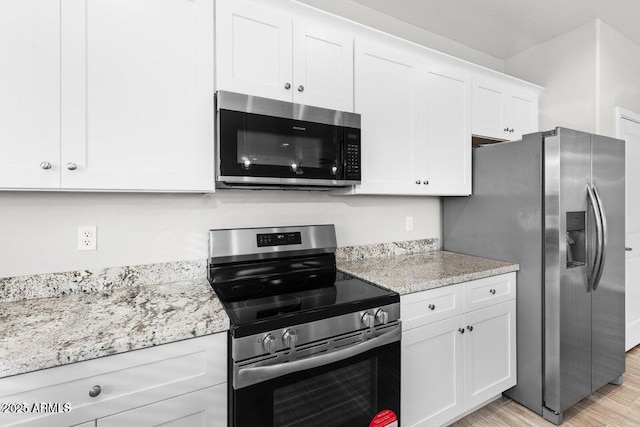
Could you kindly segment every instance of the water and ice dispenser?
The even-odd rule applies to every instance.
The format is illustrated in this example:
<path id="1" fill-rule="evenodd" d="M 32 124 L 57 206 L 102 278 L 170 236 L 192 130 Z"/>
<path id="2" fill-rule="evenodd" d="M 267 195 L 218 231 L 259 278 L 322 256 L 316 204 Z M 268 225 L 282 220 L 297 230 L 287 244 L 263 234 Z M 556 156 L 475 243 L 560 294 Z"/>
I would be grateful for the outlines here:
<path id="1" fill-rule="evenodd" d="M 577 212 L 566 212 L 566 246 L 567 268 L 573 268 L 586 265 L 586 235 L 585 231 L 586 215 L 586 211 L 581 211 Z"/>

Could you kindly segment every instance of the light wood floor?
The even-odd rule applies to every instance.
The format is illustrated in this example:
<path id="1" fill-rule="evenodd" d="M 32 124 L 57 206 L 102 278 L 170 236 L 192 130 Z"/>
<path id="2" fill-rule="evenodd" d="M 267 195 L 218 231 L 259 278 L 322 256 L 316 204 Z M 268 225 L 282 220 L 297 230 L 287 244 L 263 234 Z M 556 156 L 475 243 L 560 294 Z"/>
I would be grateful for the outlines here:
<path id="1" fill-rule="evenodd" d="M 640 426 L 640 345 L 627 353 L 625 370 L 622 386 L 607 385 L 581 401 L 565 412 L 563 426 Z M 472 426 L 476 427 L 521 426 L 544 426 L 549 427 L 554 425 L 528 409 L 509 399 L 503 397 L 482 408 L 453 424 L 456 427 Z"/>

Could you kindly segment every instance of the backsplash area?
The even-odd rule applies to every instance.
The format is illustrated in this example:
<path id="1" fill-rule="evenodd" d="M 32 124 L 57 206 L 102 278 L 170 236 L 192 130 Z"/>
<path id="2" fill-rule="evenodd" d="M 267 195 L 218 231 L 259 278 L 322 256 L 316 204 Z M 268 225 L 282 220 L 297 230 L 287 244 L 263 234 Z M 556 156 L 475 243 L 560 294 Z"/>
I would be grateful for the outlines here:
<path id="1" fill-rule="evenodd" d="M 175 282 L 195 280 L 206 280 L 206 260 L 197 260 L 160 263 L 108 268 L 33 275 L 29 275 L 0 278 L 0 302 L 5 302 L 62 296 L 67 294 L 78 293 L 102 292 L 126 287 L 166 284 Z"/>
<path id="2" fill-rule="evenodd" d="M 398 255 L 407 255 L 420 253 L 431 252 L 438 250 L 438 238 L 429 238 L 425 239 L 397 242 L 393 242 L 375 244 L 341 247 L 336 250 L 336 259 L 339 261 L 350 261 L 368 258 L 375 258 Z"/>
<path id="3" fill-rule="evenodd" d="M 195 281 L 206 280 L 207 274 L 207 259 L 198 260 L 169 262 L 105 268 L 20 276 L 0 278 L 0 302 L 7 302 L 61 296 L 74 293 L 103 292 L 126 287 L 165 284 L 177 282 L 195 280 Z M 336 252 L 337 261 L 347 261 L 370 258 L 431 252 L 438 250 L 438 238 L 425 239 L 354 246 L 339 247 Z"/>

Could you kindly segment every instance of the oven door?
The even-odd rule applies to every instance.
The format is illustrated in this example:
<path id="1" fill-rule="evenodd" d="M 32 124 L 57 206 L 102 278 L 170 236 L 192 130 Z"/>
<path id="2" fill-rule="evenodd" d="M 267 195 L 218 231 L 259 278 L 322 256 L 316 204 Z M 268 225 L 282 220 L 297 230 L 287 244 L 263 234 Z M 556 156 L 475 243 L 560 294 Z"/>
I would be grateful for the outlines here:
<path id="1" fill-rule="evenodd" d="M 318 123 L 229 110 L 219 110 L 219 181 L 231 183 L 262 184 L 285 184 L 336 185 L 343 175 L 342 148 L 344 144 L 344 127 L 338 125 Z"/>
<path id="2" fill-rule="evenodd" d="M 249 369 L 249 375 L 243 377 L 241 368 L 236 377 L 243 382 L 256 383 L 240 388 L 230 387 L 230 410 L 231 426 L 238 427 L 368 427 L 372 425 L 379 427 L 395 427 L 399 426 L 400 408 L 400 325 L 388 333 L 344 349 L 282 364 Z M 256 382 L 260 377 L 265 380 Z"/>

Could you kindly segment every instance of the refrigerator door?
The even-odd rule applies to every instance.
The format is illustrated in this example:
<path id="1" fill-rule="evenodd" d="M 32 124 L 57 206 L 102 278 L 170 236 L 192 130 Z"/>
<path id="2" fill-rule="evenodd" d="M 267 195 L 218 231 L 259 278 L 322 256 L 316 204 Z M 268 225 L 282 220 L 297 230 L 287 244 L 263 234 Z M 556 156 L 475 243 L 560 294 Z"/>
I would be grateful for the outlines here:
<path id="1" fill-rule="evenodd" d="M 592 293 L 592 390 L 595 391 L 605 384 L 618 378 L 624 372 L 625 290 L 625 146 L 623 141 L 600 136 L 592 135 L 592 182 L 600 199 L 604 218 L 606 223 L 606 244 L 602 274 L 599 282 Z"/>
<path id="2" fill-rule="evenodd" d="M 566 409 L 591 393 L 592 350 L 591 333 L 591 294 L 588 283 L 588 274 L 593 256 L 589 250 L 589 242 L 593 241 L 592 212 L 588 199 L 587 186 L 591 180 L 591 134 L 558 128 L 556 135 L 545 138 L 544 199 L 545 218 L 544 267 L 544 334 L 545 338 L 544 355 L 544 406 L 559 415 Z"/>

